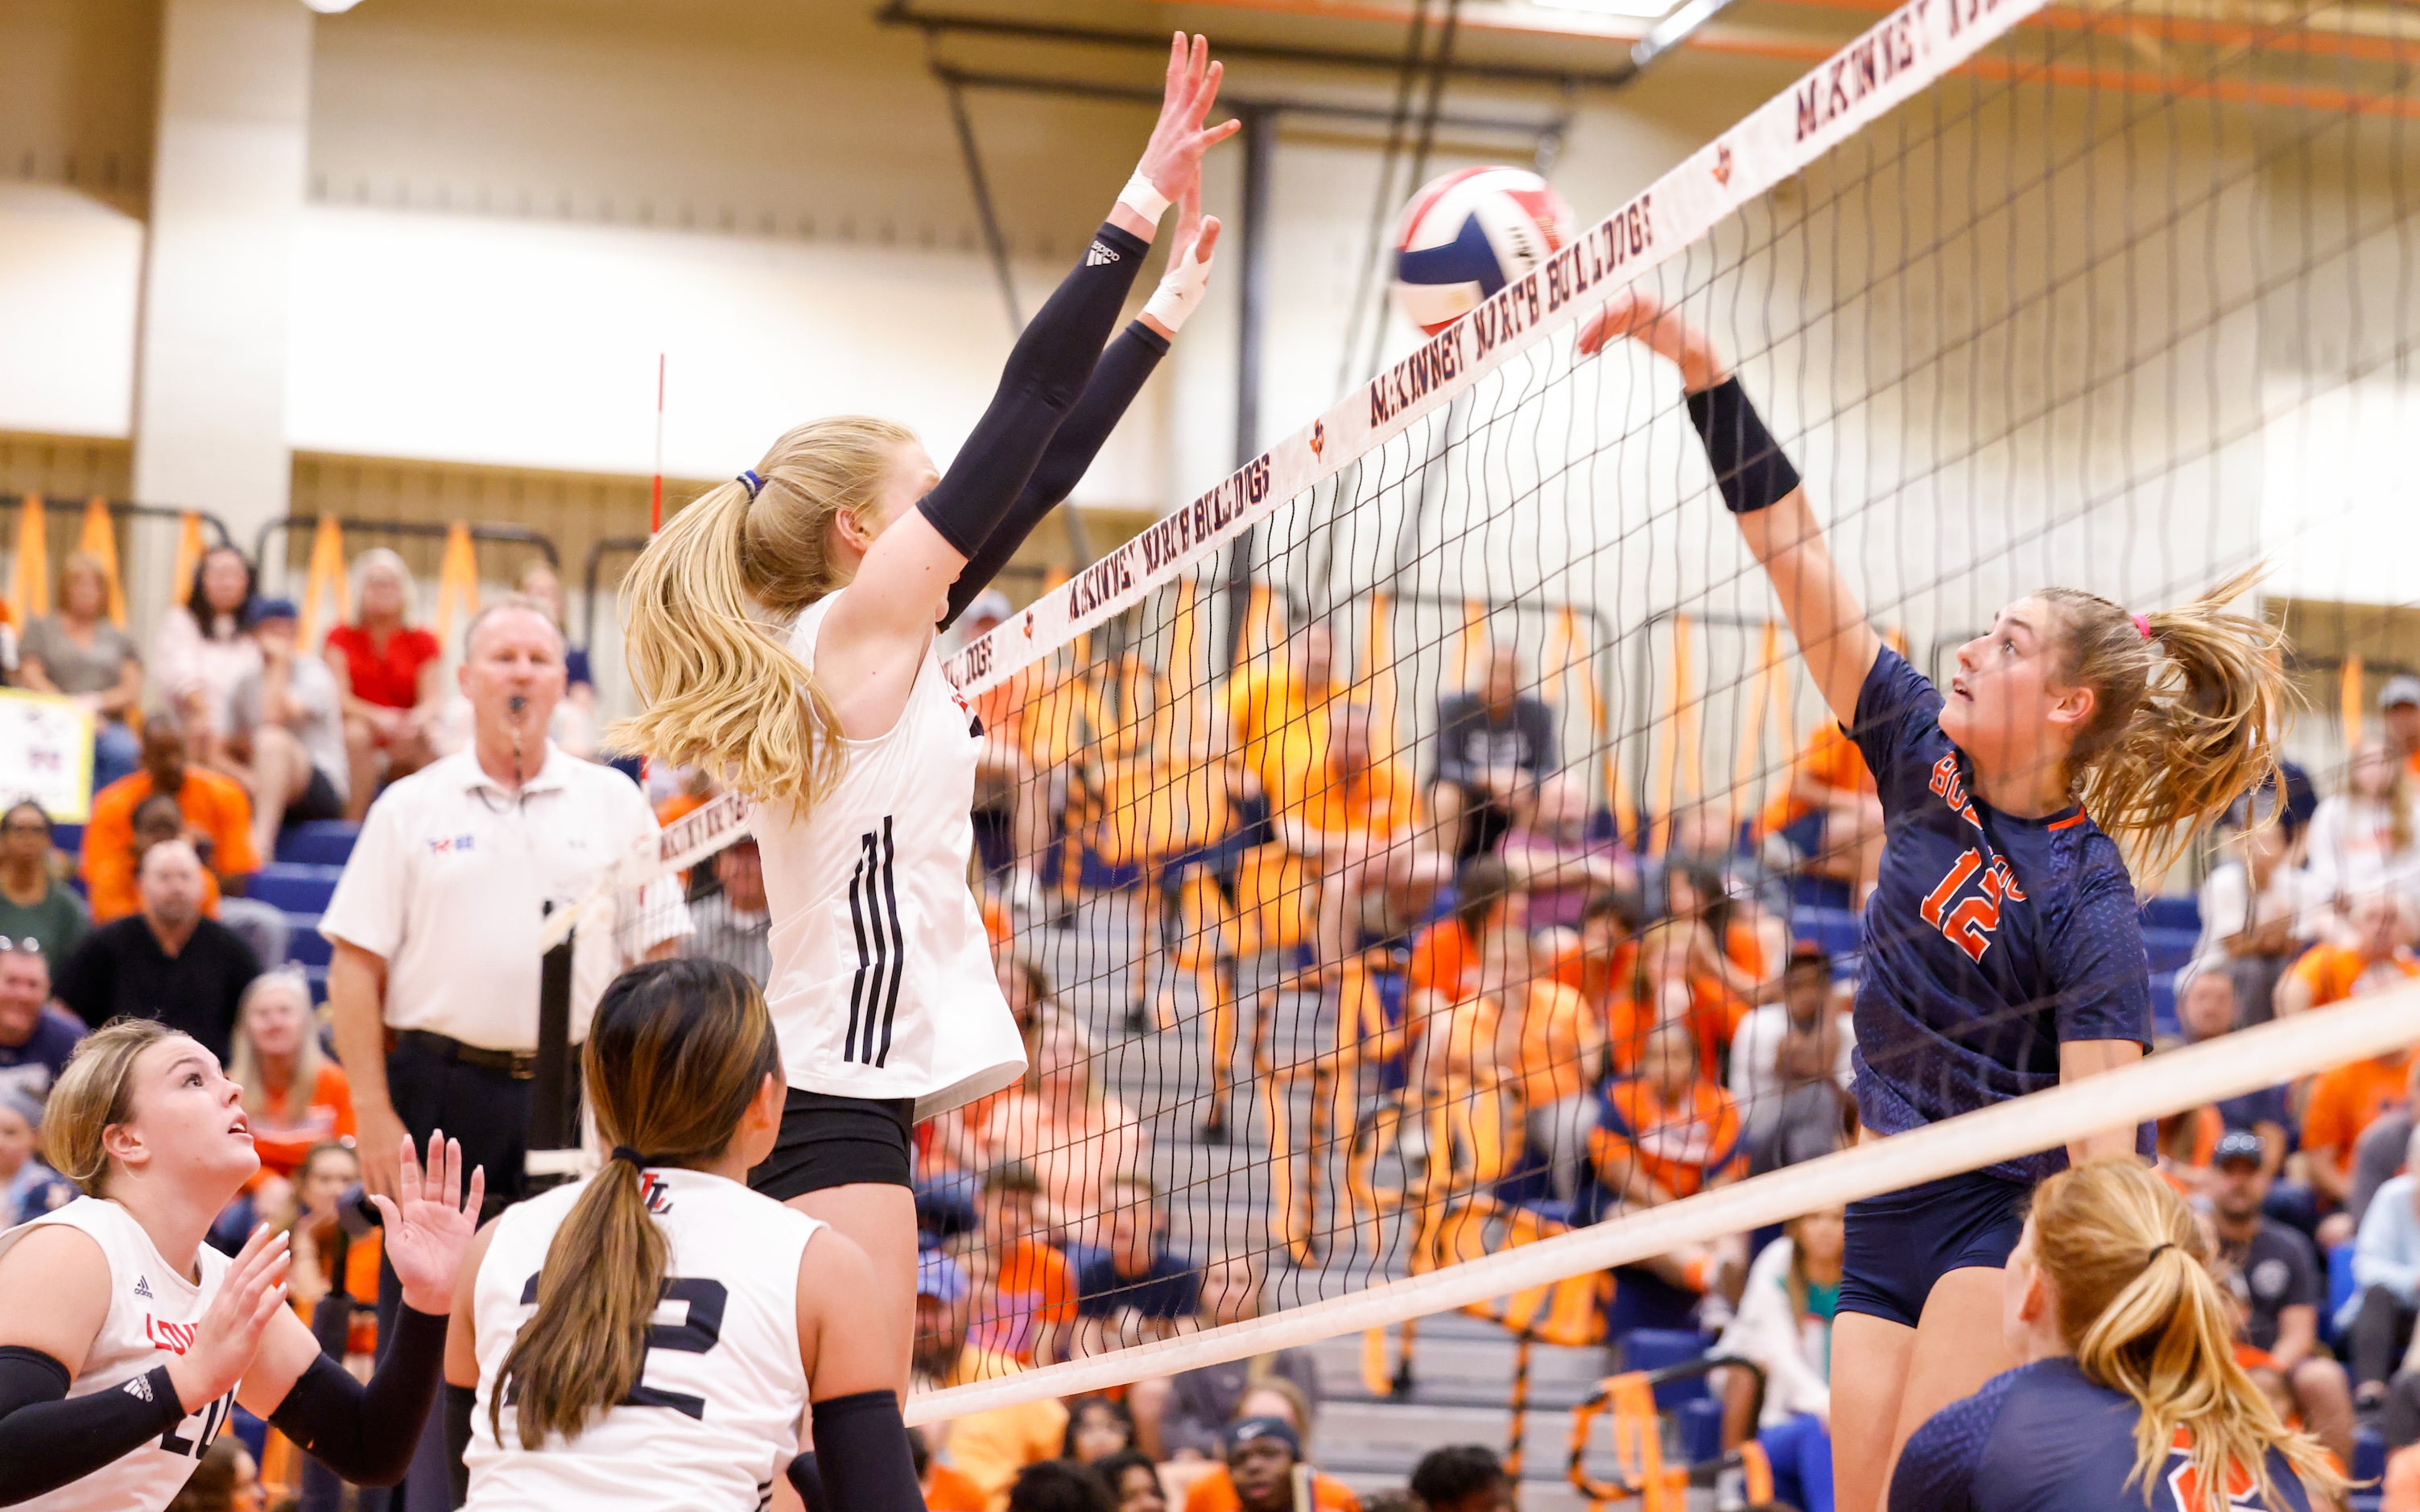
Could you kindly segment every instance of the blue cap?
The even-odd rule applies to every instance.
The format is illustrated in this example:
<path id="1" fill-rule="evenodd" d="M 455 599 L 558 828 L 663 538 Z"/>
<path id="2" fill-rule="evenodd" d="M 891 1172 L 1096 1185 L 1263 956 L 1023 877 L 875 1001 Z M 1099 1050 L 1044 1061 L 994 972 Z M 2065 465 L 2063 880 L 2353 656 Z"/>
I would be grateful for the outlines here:
<path id="1" fill-rule="evenodd" d="M 1228 1427 L 1225 1437 L 1225 1450 L 1231 1456 L 1249 1442 L 1263 1439 L 1275 1439 L 1286 1443 L 1296 1461 L 1302 1458 L 1302 1449 L 1299 1437 L 1293 1426 L 1281 1418 L 1264 1415 L 1239 1419 Z"/>
<path id="2" fill-rule="evenodd" d="M 939 1250 L 923 1252 L 918 1261 L 918 1296 L 934 1298 L 945 1303 L 954 1303 L 965 1296 L 969 1288 L 968 1278 L 963 1268 L 956 1259 Z"/>
<path id="3" fill-rule="evenodd" d="M 256 598 L 250 605 L 250 622 L 256 624 L 273 619 L 299 620 L 299 609 L 290 598 Z"/>
<path id="4" fill-rule="evenodd" d="M 2222 1166 L 2235 1161 L 2247 1161 L 2254 1164 L 2261 1164 L 2265 1156 L 2264 1141 L 2258 1133 L 2244 1129 L 2226 1132 L 2216 1144 L 2211 1160 L 2212 1167 Z"/>

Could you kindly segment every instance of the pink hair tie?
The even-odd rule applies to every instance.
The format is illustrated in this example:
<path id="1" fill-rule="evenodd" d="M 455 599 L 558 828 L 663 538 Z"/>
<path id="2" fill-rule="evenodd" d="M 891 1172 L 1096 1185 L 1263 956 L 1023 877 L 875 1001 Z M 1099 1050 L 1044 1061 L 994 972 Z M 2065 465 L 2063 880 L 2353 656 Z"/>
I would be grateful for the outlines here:
<path id="1" fill-rule="evenodd" d="M 2133 624 L 2145 641 L 2155 639 L 2147 615 L 2136 614 L 2131 616 Z"/>

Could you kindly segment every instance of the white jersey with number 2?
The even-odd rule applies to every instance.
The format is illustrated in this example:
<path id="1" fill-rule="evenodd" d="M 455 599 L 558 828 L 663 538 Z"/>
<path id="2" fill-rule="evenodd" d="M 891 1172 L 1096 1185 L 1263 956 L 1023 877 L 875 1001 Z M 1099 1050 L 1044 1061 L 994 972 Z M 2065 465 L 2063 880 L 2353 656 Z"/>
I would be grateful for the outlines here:
<path id="1" fill-rule="evenodd" d="M 566 1442 L 557 1435 L 537 1450 L 523 1449 L 510 1402 L 503 1407 L 501 1439 L 489 1426 L 499 1373 L 520 1330 L 535 1314 L 537 1278 L 554 1237 L 591 1178 L 557 1188 L 509 1209 L 498 1220 L 474 1285 L 474 1320 L 479 1377 L 468 1451 L 470 1512 L 551 1512 L 569 1507 L 656 1512 L 668 1507 L 756 1512 L 797 1448 L 797 1430 L 809 1399 L 797 1323 L 797 1281 L 805 1248 L 822 1224 L 722 1177 L 675 1167 L 645 1172 L 648 1206 L 669 1244 L 669 1265 L 639 1380 L 627 1395 Z"/>
<path id="2" fill-rule="evenodd" d="M 80 1196 L 60 1208 L 0 1234 L 0 1256 L 39 1227 L 71 1226 L 97 1241 L 106 1261 L 110 1297 L 108 1311 L 68 1390 L 70 1399 L 111 1389 L 147 1395 L 151 1387 L 140 1379 L 187 1350 L 230 1262 L 205 1243 L 198 1252 L 192 1277 L 162 1257 L 145 1230 L 124 1208 L 106 1200 Z M 30 1512 L 161 1512 L 183 1487 L 202 1454 L 225 1422 L 233 1402 L 232 1391 L 190 1415 L 169 1431 L 87 1476 L 15 1506 Z"/>
<path id="3" fill-rule="evenodd" d="M 765 990 L 791 1090 L 873 1099 L 913 1099 L 920 1122 L 1015 1083 L 1026 1069 L 1022 1038 L 998 983 L 989 940 L 967 875 L 973 836 L 970 810 L 982 738 L 974 713 L 950 684 L 928 645 L 897 723 L 878 739 L 844 740 L 839 782 L 802 817 L 788 803 L 760 805 L 753 814 L 769 908 L 772 974 Z M 845 588 L 802 610 L 788 639 L 790 649 L 812 669 L 818 633 Z"/>

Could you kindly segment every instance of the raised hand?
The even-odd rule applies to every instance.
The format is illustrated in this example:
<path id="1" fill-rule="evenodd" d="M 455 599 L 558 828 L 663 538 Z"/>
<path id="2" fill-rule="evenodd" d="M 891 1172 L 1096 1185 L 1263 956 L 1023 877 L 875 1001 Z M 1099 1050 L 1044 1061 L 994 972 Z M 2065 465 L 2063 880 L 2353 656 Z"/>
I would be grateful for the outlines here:
<path id="1" fill-rule="evenodd" d="M 1198 191 L 1202 154 L 1240 129 L 1241 122 L 1233 119 L 1204 129 L 1202 122 L 1215 101 L 1223 71 L 1222 65 L 1210 59 L 1207 41 L 1198 34 L 1189 39 L 1181 32 L 1173 35 L 1161 112 L 1136 170 L 1164 197 L 1176 202 Z"/>
<path id="2" fill-rule="evenodd" d="M 182 1406 L 189 1414 L 234 1389 L 252 1364 L 265 1331 L 287 1299 L 285 1281 L 290 1260 L 286 1235 L 272 1232 L 266 1224 L 256 1227 L 229 1265 L 220 1286 L 198 1322 L 193 1343 L 166 1365 Z"/>
<path id="3" fill-rule="evenodd" d="M 1202 215 L 1198 182 L 1179 199 L 1179 217 L 1165 273 L 1142 313 L 1142 318 L 1165 337 L 1173 337 L 1204 295 L 1221 225 L 1218 218 Z"/>
<path id="4" fill-rule="evenodd" d="M 1584 356 L 1595 356 L 1613 340 L 1627 336 L 1680 366 L 1685 390 L 1695 393 L 1722 382 L 1730 373 L 1707 335 L 1652 295 L 1633 288 L 1615 295 L 1597 315 L 1584 324 L 1576 339 L 1577 351 Z"/>
<path id="5" fill-rule="evenodd" d="M 475 1232 L 484 1194 L 484 1168 L 472 1171 L 467 1196 L 462 1190 L 462 1156 L 458 1141 L 447 1141 L 441 1130 L 433 1130 L 428 1142 L 426 1174 L 408 1135 L 401 1141 L 396 1197 L 371 1196 L 383 1223 L 383 1254 L 400 1280 L 405 1303 L 422 1313 L 443 1314 L 451 1310 L 460 1261 Z"/>

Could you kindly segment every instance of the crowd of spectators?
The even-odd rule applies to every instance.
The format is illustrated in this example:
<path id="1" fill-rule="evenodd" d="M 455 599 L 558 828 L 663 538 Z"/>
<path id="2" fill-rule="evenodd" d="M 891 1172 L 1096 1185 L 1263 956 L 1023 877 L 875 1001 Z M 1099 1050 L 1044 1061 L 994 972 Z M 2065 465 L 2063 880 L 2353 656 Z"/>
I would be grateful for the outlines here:
<path id="1" fill-rule="evenodd" d="M 294 604 L 256 595 L 250 563 L 224 546 L 202 555 L 186 599 L 164 617 L 147 655 L 111 616 L 112 585 L 97 558 L 70 555 L 59 577 L 57 612 L 23 626 L 11 682 L 79 699 L 96 715 L 95 792 L 79 841 L 68 842 L 39 804 L 20 801 L 0 814 L 0 1227 L 54 1208 L 76 1194 L 38 1155 L 45 1097 L 85 1033 L 116 1016 L 152 1017 L 187 1032 L 219 1055 L 239 1083 L 262 1167 L 212 1232 L 227 1250 L 264 1221 L 290 1236 L 289 1301 L 339 1352 L 367 1358 L 378 1348 L 379 1240 L 347 1214 L 365 1173 L 355 1141 L 371 1114 L 394 1123 L 385 1057 L 373 1049 L 372 1102 L 337 1057 L 334 1016 L 288 956 L 295 920 L 250 894 L 286 828 L 307 820 L 358 818 L 396 783 L 449 756 L 476 765 L 481 744 L 520 751 L 501 730 L 515 698 L 546 705 L 524 780 L 482 813 L 517 818 L 537 857 L 551 825 L 582 845 L 620 842 L 615 829 L 654 823 L 635 787 L 566 747 L 591 727 L 586 690 L 553 680 L 585 669 L 562 647 L 560 585 L 542 566 L 527 574 L 500 631 L 494 611 L 464 631 L 462 691 L 439 675 L 444 648 L 412 620 L 411 577 L 394 553 L 367 552 L 354 566 L 359 618 L 305 647 Z M 339 1507 L 349 1492 L 280 1437 L 244 1418 L 252 1447 L 224 1439 L 179 1504 Z M 515 1004 L 508 974 L 463 957 L 460 946 L 496 937 L 534 998 L 538 957 L 533 905 L 525 947 L 489 898 L 487 915 L 378 974 L 380 993 L 398 990 L 424 1005 L 448 972 L 494 1017 L 535 1019 L 535 1002 Z M 359 846 L 328 916 L 338 936 L 375 933 L 381 901 L 433 918 L 392 847 Z M 524 1080 L 522 1103 L 443 1110 L 450 1132 L 500 1134 L 499 1147 L 481 1151 L 492 1190 L 516 1188 L 527 1127 Z M 712 939 L 717 948 L 765 951 L 760 873 L 752 896 L 740 873 L 752 852 L 717 861 L 725 890 Z M 547 881 L 495 847 L 473 867 L 500 895 L 532 906 L 566 864 L 546 859 Z M 676 892 L 648 899 L 666 950 L 686 931 Z M 438 896 L 483 891 L 463 870 L 434 881 Z M 602 939 L 591 979 L 628 962 Z M 583 794 L 559 815 L 528 800 L 557 792 Z M 465 805 L 481 798 L 474 783 L 455 795 Z M 402 951 L 403 927 L 377 941 Z"/>
<path id="2" fill-rule="evenodd" d="M 993 824 L 1000 884 L 988 899 L 1033 1029 L 1037 1083 L 1096 1083 L 1098 1059 L 1016 937 L 1029 900 L 1049 885 L 1034 835 L 1060 849 L 1061 923 L 1089 837 L 1107 829 L 1083 805 L 1164 791 L 1181 769 L 1218 824 L 1129 825 L 1101 862 L 1137 896 L 1129 1030 L 1148 1034 L 1179 1021 L 1147 974 L 1192 966 L 1141 951 L 1142 933 L 1281 955 L 1287 986 L 1316 992 L 1336 1025 L 1333 1052 L 1293 1068 L 1262 1060 L 1249 1075 L 1334 1099 L 1333 1143 L 1351 1149 L 1350 1212 L 1313 1224 L 1320 1120 L 1274 1119 L 1272 1254 L 1317 1265 L 1328 1241 L 1382 1244 L 1393 1197 L 1371 1172 L 1394 1142 L 1405 1214 L 1479 1194 L 1525 1202 L 1551 1223 L 1588 1223 L 1823 1156 L 1854 1140 L 1854 955 L 1837 954 L 1875 879 L 1884 816 L 1857 747 L 1828 722 L 1811 733 L 1761 813 L 1685 801 L 1621 834 L 1593 800 L 1595 772 L 1561 763 L 1559 712 L 1531 694 L 1520 657 L 1501 645 L 1471 647 L 1472 688 L 1442 698 L 1427 736 L 1399 743 L 1388 709 L 1344 673 L 1333 632 L 1313 622 L 1214 691 L 1211 718 L 1123 725 L 1108 710 L 1153 701 L 1062 686 L 1032 668 L 985 725 L 998 780 L 978 804 L 1016 809 Z M 2357 1425 L 2375 1425 L 2396 1449 L 2420 1439 L 2420 1208 L 2406 1168 L 2420 1091 L 2412 1057 L 2393 1053 L 2163 1120 L 2161 1170 L 2205 1212 L 2242 1306 L 2242 1357 L 2293 1415 L 2350 1465 Z M 2396 678 L 2381 696 L 2382 735 L 2352 751 L 2337 791 L 2321 801 L 2299 768 L 2242 803 L 2215 838 L 2198 892 L 2200 934 L 2184 967 L 2159 983 L 2184 1043 L 2324 1005 L 2420 975 L 2420 678 Z M 1789 1227 L 1653 1258 L 1624 1272 L 1634 1322 L 1700 1328 L 1765 1367 L 1763 1402 L 1730 1401 L 1729 1442 L 1756 1435 L 1807 1504 L 1828 1505 L 1826 1331 L 1838 1274 L 1838 1216 L 1818 1213 Z M 1094 1267 L 1101 1214 L 1125 1199 L 1112 1180 L 1043 1183 L 1033 1223 L 1080 1274 L 1135 1275 Z M 1094 1178 L 1151 1157 L 1142 1130 L 1095 1088 L 1108 1117 L 1057 1124 L 1012 1151 L 1026 1163 L 1087 1147 Z M 976 1113 L 975 1130 L 928 1140 L 926 1204 L 1009 1152 L 997 1113 Z M 1238 1034 L 1213 974 L 1200 970 L 1202 1035 Z M 1156 1387 L 1136 1391 L 1137 1444 L 1162 1456 Z M 1075 1327 L 1035 1359 L 1063 1358 L 1103 1337 Z M 1224 1085 L 1212 1086 L 1204 1139 L 1226 1137 Z M 1085 710 L 1082 738 L 1050 738 L 1041 725 Z M 1177 1054 L 1164 1032 L 1124 1054 Z"/>
<path id="3" fill-rule="evenodd" d="M 985 896 L 1001 984 L 1029 1048 L 1025 1080 L 918 1128 L 918 1383 L 954 1386 L 1255 1317 L 1273 1263 L 1316 1264 L 1388 1220 L 1489 1193 L 1572 1225 L 1673 1201 L 1832 1152 L 1853 1139 L 1854 956 L 1833 953 L 1815 921 L 1853 913 L 1872 883 L 1881 814 L 1857 749 L 1828 724 L 1812 734 L 1762 813 L 1685 802 L 1621 834 L 1509 647 L 1473 647 L 1474 688 L 1441 700 L 1430 737 L 1399 751 L 1394 711 L 1347 683 L 1331 632 L 1314 624 L 1156 736 L 1123 725 L 1101 696 L 1032 678 L 986 716 L 978 823 L 1002 855 Z M 147 660 L 109 622 L 100 569 L 70 561 L 55 615 L 26 628 L 19 679 L 93 701 L 99 765 L 116 762 L 70 869 L 40 808 L 20 803 L 0 822 L 0 1217 L 39 1211 L 70 1193 L 36 1159 L 42 1098 L 84 1027 L 132 1011 L 185 1027 L 236 1068 L 265 1166 L 229 1224 L 266 1219 L 295 1235 L 296 1302 L 374 1350 L 378 1255 L 340 1223 L 341 1193 L 364 1175 L 350 1140 L 368 1118 L 303 978 L 285 969 L 287 920 L 246 896 L 286 823 L 365 810 L 389 783 L 470 751 L 501 715 L 441 686 L 442 647 L 412 621 L 411 575 L 387 553 L 356 563 L 357 618 L 311 654 L 290 604 L 253 597 L 250 565 L 225 548 L 208 554 Z M 2420 1442 L 2419 1065 L 2394 1053 L 2163 1120 L 2160 1169 L 2205 1212 L 2240 1307 L 2241 1358 L 2287 1410 L 2349 1462 L 2357 1425 L 2373 1424 L 2396 1449 Z M 1104 808 L 1179 771 L 1194 780 L 1190 800 L 1133 827 L 1118 861 L 1161 950 L 1131 954 L 1134 1003 L 1156 1005 L 1150 976 L 1203 958 L 1273 952 L 1334 1038 L 1295 1074 L 1340 1110 L 1329 1132 L 1354 1172 L 1319 1226 L 1317 1121 L 1264 1159 L 1314 1173 L 1279 1190 L 1269 1242 L 1193 1254 L 1177 1235 L 1146 1115 L 1120 1099 L 1108 1055 L 1019 931 L 1063 918 Z M 2352 753 L 2339 792 L 2316 802 L 2299 777 L 2241 804 L 2199 888 L 2200 937 L 2173 983 L 2180 1042 L 2206 1039 L 2420 976 L 2420 679 L 2387 685 L 2382 736 Z M 1139 1382 L 1118 1395 L 967 1414 L 920 1441 L 931 1506 L 1249 1509 L 1362 1504 L 1309 1463 L 1322 1392 L 1310 1357 L 1292 1351 Z M 1763 1373 L 1717 1380 L 1730 1444 L 1756 1436 L 1799 1505 L 1828 1505 L 1828 1334 L 1839 1277 L 1839 1215 L 1816 1212 L 1767 1232 L 1653 1257 L 1622 1273 L 1634 1321 L 1699 1329 Z M 743 838 L 690 873 L 684 923 L 643 943 L 770 972 L 769 923 L 757 849 Z M 1481 1450 L 1432 1454 L 1404 1494 L 1431 1510 L 1510 1505 L 1510 1484 Z M 656 819 L 668 823 L 713 797 L 694 774 L 655 773 Z M 1143 1060 L 1181 1053 L 1164 1011 L 1128 1021 Z M 407 1040 L 441 1019 L 398 1020 L 381 948 L 380 1021 Z M 559 618 L 560 589 L 541 570 L 524 585 Z M 1064 845 L 1052 903 L 1041 852 Z M 1232 994 L 1232 960 L 1199 974 Z M 2331 1305 L 2332 1265 L 2352 1288 Z"/>

